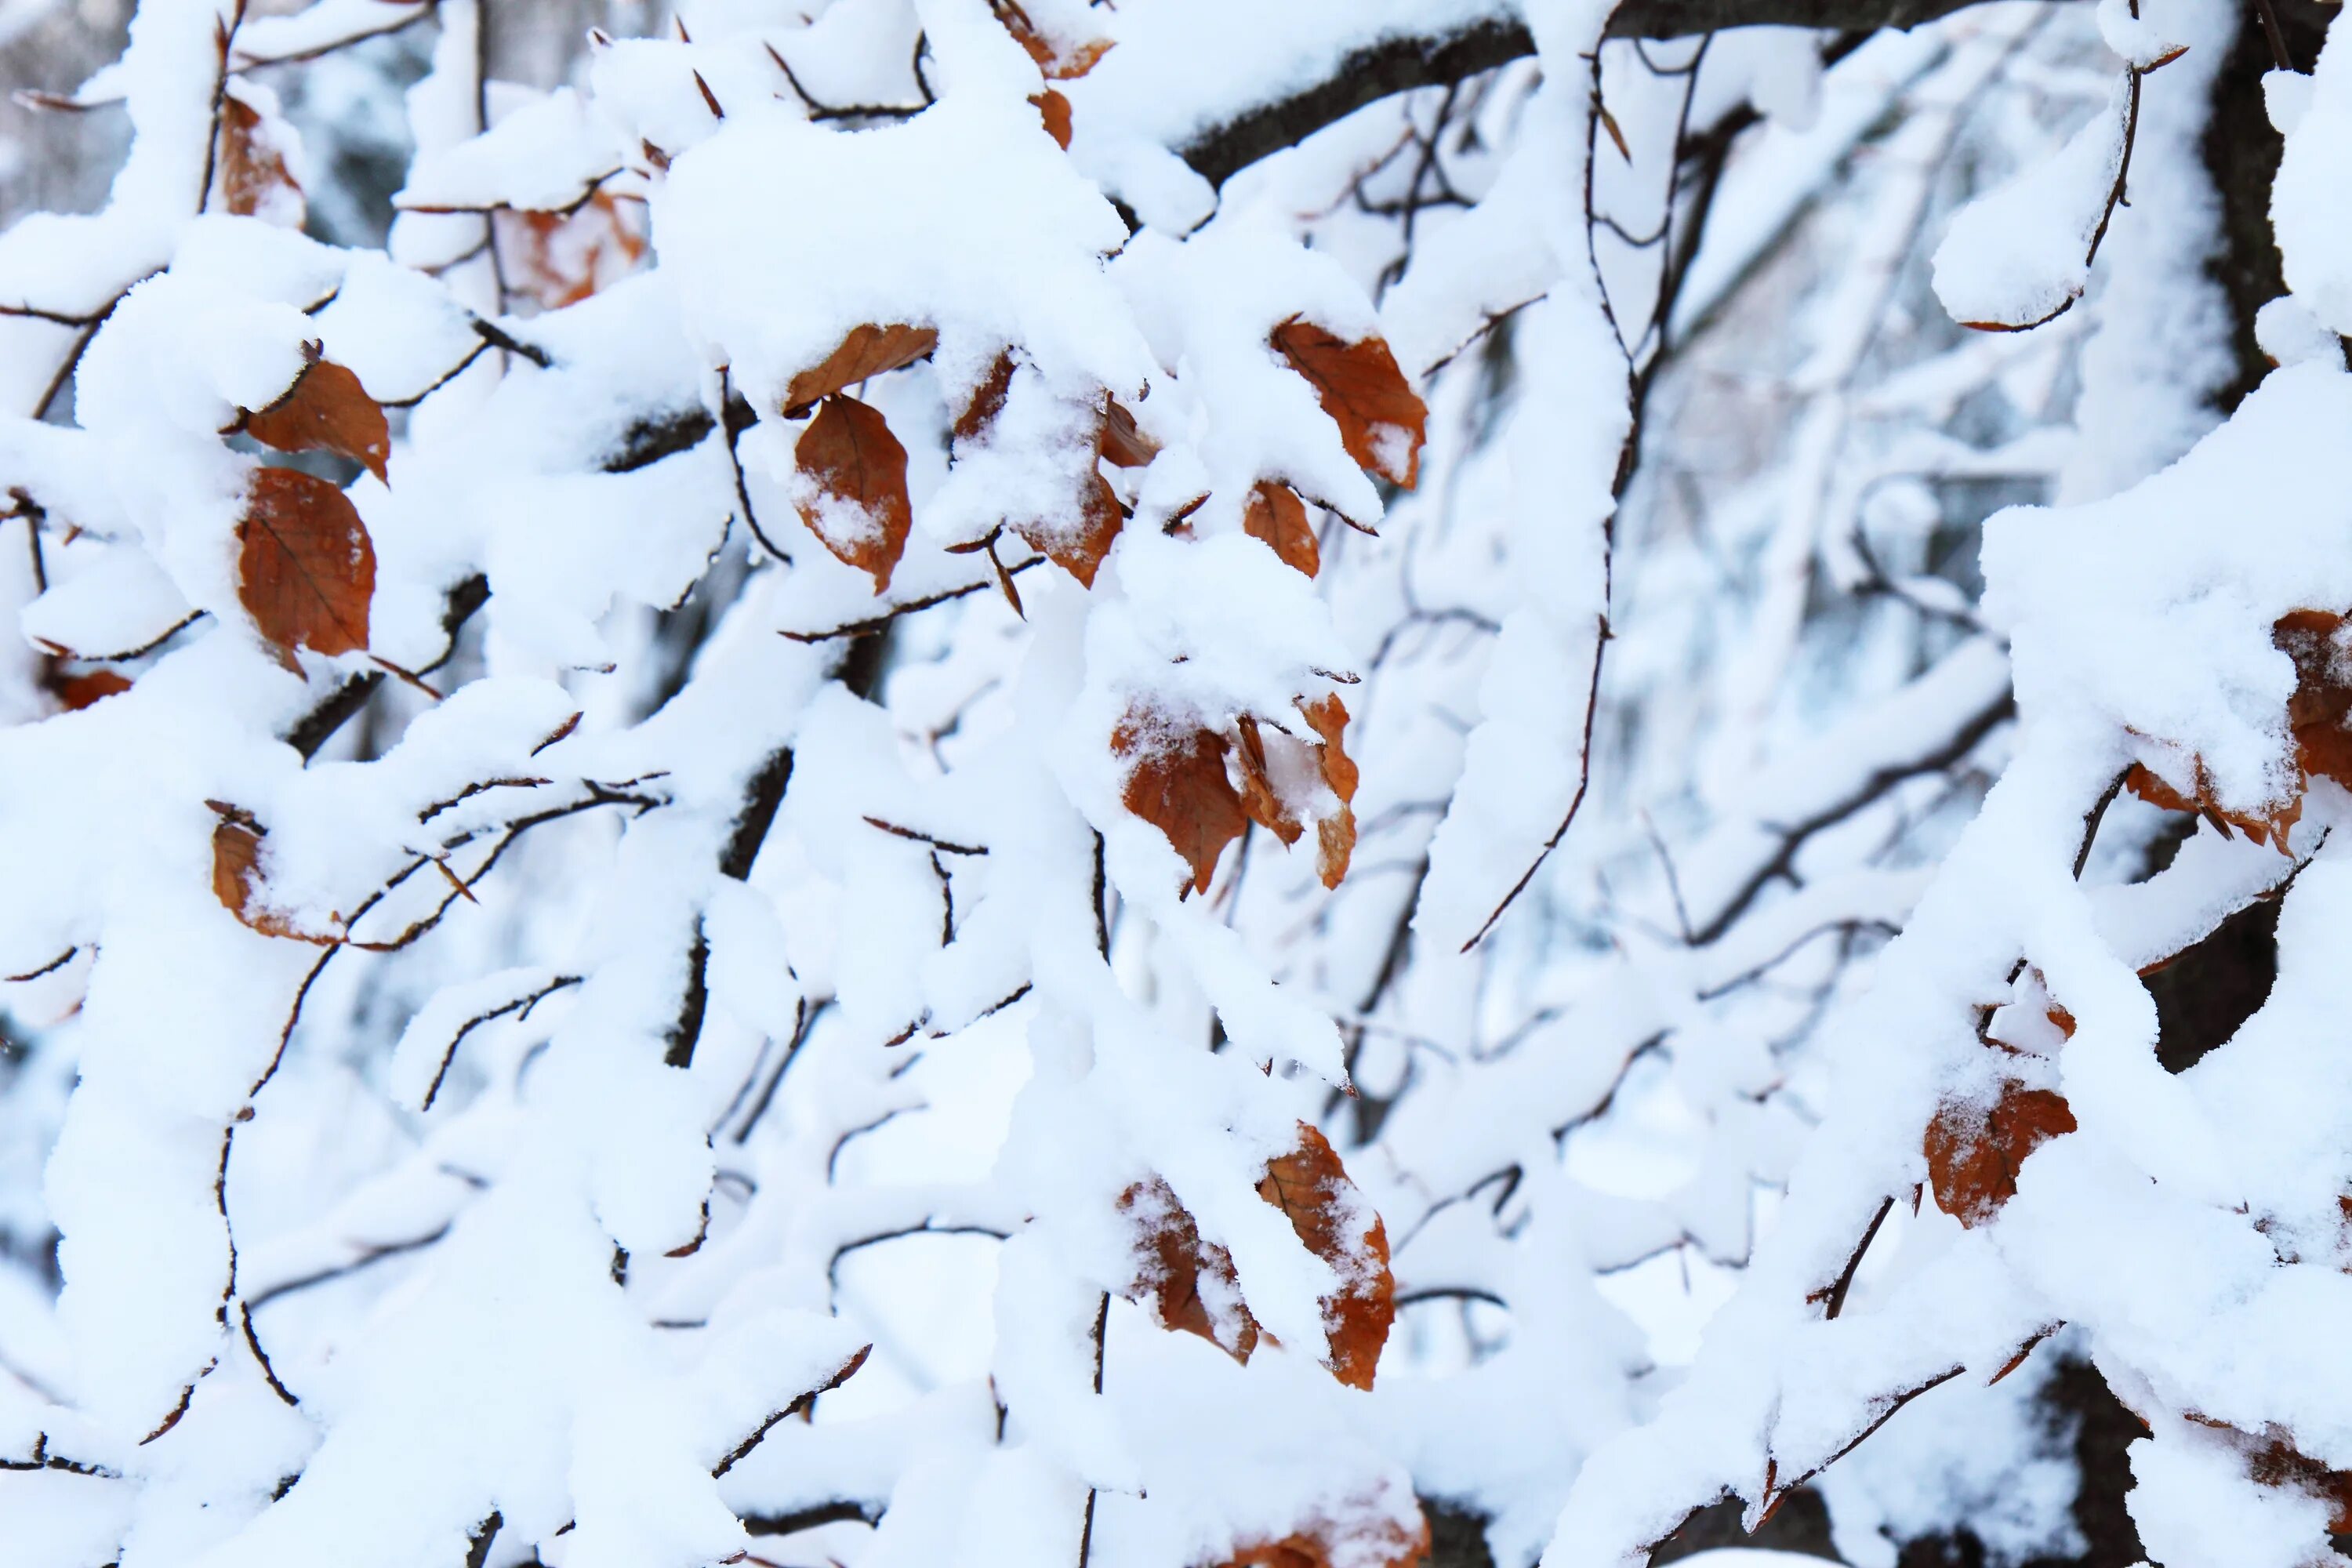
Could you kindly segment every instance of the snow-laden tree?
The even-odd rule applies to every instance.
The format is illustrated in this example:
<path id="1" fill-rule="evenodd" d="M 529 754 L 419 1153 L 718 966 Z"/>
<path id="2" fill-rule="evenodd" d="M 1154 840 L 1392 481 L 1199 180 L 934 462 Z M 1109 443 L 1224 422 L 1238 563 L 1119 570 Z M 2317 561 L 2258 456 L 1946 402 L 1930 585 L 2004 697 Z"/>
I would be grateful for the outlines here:
<path id="1" fill-rule="evenodd" d="M 0 1562 L 35 1568 L 688 1568 L 716 1563 L 1305 1568 L 1659 1563 L 1743 1534 L 1851 1561 L 2305 1568 L 2352 1520 L 2352 1383 L 2333 1338 L 2352 1304 L 2352 1092 L 2333 1059 L 2352 879 L 2331 827 L 2352 810 L 2352 66 L 2301 0 L 709 0 L 592 5 L 504 0 L 143 0 L 119 61 L 25 100 L 127 146 L 99 211 L 24 216 L 0 235 L 0 593 L 16 619 L 0 735 Z"/>

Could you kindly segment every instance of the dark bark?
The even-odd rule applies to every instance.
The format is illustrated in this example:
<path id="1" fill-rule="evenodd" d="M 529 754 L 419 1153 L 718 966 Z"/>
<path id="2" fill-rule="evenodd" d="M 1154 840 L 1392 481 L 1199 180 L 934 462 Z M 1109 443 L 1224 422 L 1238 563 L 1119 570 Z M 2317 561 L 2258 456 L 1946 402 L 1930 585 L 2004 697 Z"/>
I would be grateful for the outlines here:
<path id="1" fill-rule="evenodd" d="M 1259 106 L 1203 132 L 1179 151 L 1186 163 L 1217 186 L 1236 172 L 1384 97 L 1420 87 L 1445 86 L 1534 53 L 1533 37 L 1516 20 L 1491 19 L 1444 36 L 1397 36 L 1345 56 L 1321 81 L 1287 98 Z M 1661 38 L 1694 36 L 1737 26 L 1778 25 L 1843 31 L 1913 26 L 1958 9 L 1973 0 L 1628 0 L 1611 17 L 1612 36 Z"/>
<path id="2" fill-rule="evenodd" d="M 1655 1568 L 1717 1548 L 1744 1547 L 1841 1561 L 1832 1544 L 1829 1510 L 1821 1494 L 1810 1487 L 1801 1487 L 1789 1493 L 1752 1535 L 1740 1528 L 1744 1505 L 1738 1498 L 1727 1499 L 1691 1513 L 1677 1530 L 1652 1549 L 1649 1562 Z"/>
<path id="3" fill-rule="evenodd" d="M 2270 123 L 2264 104 L 2261 77 L 2277 62 L 2266 30 L 2250 11 L 2217 80 L 2202 152 L 2221 203 L 2221 243 L 2209 268 L 2229 299 L 2239 374 L 2215 399 L 2221 411 L 2231 410 L 2271 367 L 2254 342 L 2253 321 L 2259 307 L 2286 291 L 2269 218 L 2269 200 L 2284 142 Z M 2273 0 L 2281 42 L 2294 68 L 2311 69 L 2336 7 L 2304 0 Z"/>

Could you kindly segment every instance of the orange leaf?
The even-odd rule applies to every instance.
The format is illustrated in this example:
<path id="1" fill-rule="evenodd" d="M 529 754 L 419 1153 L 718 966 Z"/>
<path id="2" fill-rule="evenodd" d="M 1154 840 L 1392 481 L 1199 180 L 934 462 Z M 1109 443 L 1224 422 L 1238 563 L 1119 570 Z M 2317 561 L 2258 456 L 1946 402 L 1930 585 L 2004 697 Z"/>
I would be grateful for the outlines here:
<path id="1" fill-rule="evenodd" d="M 877 595 L 887 589 L 908 539 L 912 517 L 906 479 L 907 454 L 877 409 L 837 393 L 826 398 L 795 447 L 798 476 L 814 489 L 813 495 L 797 502 L 801 516 L 813 533 L 838 559 L 874 576 Z"/>
<path id="2" fill-rule="evenodd" d="M 558 310 L 591 298 L 602 287 L 632 270 L 647 249 L 641 223 L 601 188 L 572 213 L 499 210 L 491 215 L 510 288 L 530 296 L 547 310 Z"/>
<path id="3" fill-rule="evenodd" d="M 290 651 L 300 647 L 329 656 L 364 650 L 369 642 L 371 605 L 375 579 L 375 557 L 368 532 L 346 494 L 325 479 L 289 468 L 260 468 L 252 475 L 246 510 L 236 530 L 241 547 L 239 597 L 262 636 L 279 650 L 281 661 L 295 668 Z"/>
<path id="4" fill-rule="evenodd" d="M 1069 79 L 1083 76 L 1113 47 L 1113 40 L 1104 38 L 1073 41 L 1050 38 L 1034 22 L 1016 0 L 990 0 L 998 18 L 1049 79 Z"/>
<path id="5" fill-rule="evenodd" d="M 1269 775 L 1263 734 L 1255 717 L 1244 715 L 1238 721 L 1236 756 L 1242 783 L 1239 794 L 1244 814 L 1253 821 L 1271 830 L 1285 846 L 1294 844 L 1303 832 L 1303 823 L 1284 805 Z"/>
<path id="6" fill-rule="evenodd" d="M 1159 444 L 1141 432 L 1132 415 L 1114 398 L 1106 397 L 1097 444 L 1097 454 L 1118 468 L 1131 468 L 1147 465 L 1159 450 Z"/>
<path id="7" fill-rule="evenodd" d="M 2352 1472 L 2334 1469 L 2299 1451 L 2278 1426 L 2268 1427 L 2269 1436 L 2247 1455 L 2250 1478 L 2261 1485 L 2302 1492 L 2329 1504 L 2332 1511 L 2328 1529 L 2333 1535 L 2352 1532 Z"/>
<path id="8" fill-rule="evenodd" d="M 1027 100 L 1038 109 L 1046 132 L 1064 151 L 1070 147 L 1072 133 L 1071 107 L 1066 98 L 1057 90 L 1048 88 Z"/>
<path id="9" fill-rule="evenodd" d="M 1131 760 L 1131 769 L 1121 795 L 1126 810 L 1160 829 L 1192 868 L 1193 891 L 1206 893 L 1223 848 L 1244 831 L 1247 820 L 1240 797 L 1228 779 L 1224 762 L 1227 743 L 1223 736 L 1203 729 L 1172 727 L 1148 709 L 1132 706 L 1111 735 L 1112 753 Z"/>
<path id="10" fill-rule="evenodd" d="M 2298 765 L 2305 774 L 2326 776 L 2352 789 L 2352 729 L 2347 729 L 2347 716 L 2352 716 L 2352 633 L 2347 633 L 2346 616 L 2321 611 L 2296 610 L 2279 619 L 2273 628 L 2273 644 L 2289 655 L 2297 671 L 2297 685 L 2288 702 L 2287 720 L 2295 742 Z"/>
<path id="11" fill-rule="evenodd" d="M 284 453 L 326 449 L 362 464 L 380 480 L 386 479 L 389 442 L 388 422 L 381 406 L 365 391 L 358 377 L 350 369 L 331 361 L 314 359 L 277 402 L 261 410 L 243 413 L 236 426 L 263 444 Z"/>
<path id="12" fill-rule="evenodd" d="M 817 401 L 871 377 L 901 367 L 930 354 L 937 345 L 937 331 L 928 327 L 862 324 L 853 328 L 835 350 L 818 364 L 793 376 L 783 397 L 785 416 L 798 419 Z"/>
<path id="13" fill-rule="evenodd" d="M 2064 1099 L 2053 1091 L 2031 1088 L 2007 1079 L 1990 1110 L 1971 1101 L 1946 1100 L 1927 1129 L 1924 1143 L 1932 1190 L 1938 1206 L 1969 1229 L 1989 1221 L 2015 1193 L 2018 1171 L 2025 1158 L 2042 1142 L 2075 1130 L 2076 1122 Z"/>
<path id="14" fill-rule="evenodd" d="M 1309 521 L 1304 502 L 1289 486 L 1272 480 L 1261 480 L 1254 487 L 1244 505 L 1243 522 L 1245 533 L 1268 544 L 1282 561 L 1312 579 L 1319 571 L 1319 546 L 1316 532 Z"/>
<path id="15" fill-rule="evenodd" d="M 1326 413 L 1337 423 L 1347 451 L 1362 468 L 1406 489 L 1417 483 L 1419 453 L 1426 433 L 1426 407 L 1410 387 L 1385 340 L 1373 336 L 1350 344 L 1297 316 L 1276 327 L 1271 342 L 1314 385 Z"/>
<path id="16" fill-rule="evenodd" d="M 68 710 L 80 710 L 104 699 L 129 689 L 133 682 L 115 670 L 100 669 L 75 675 L 55 675 L 44 682 Z"/>
<path id="17" fill-rule="evenodd" d="M 1238 1362 L 1246 1363 L 1258 1342 L 1259 1329 L 1243 1300 L 1230 1254 L 1221 1246 L 1202 1241 L 1195 1220 L 1157 1175 L 1127 1187 L 1117 1201 L 1118 1209 L 1135 1227 L 1136 1276 L 1123 1294 L 1149 1309 L 1161 1328 L 1193 1333 L 1222 1349 Z"/>
<path id="18" fill-rule="evenodd" d="M 1376 1364 L 1394 1317 L 1394 1290 L 1384 1225 L 1348 1177 L 1338 1156 L 1318 1129 L 1301 1121 L 1296 1148 L 1270 1162 L 1257 1189 L 1262 1198 L 1284 1211 L 1303 1246 L 1331 1267 L 1339 1279 L 1339 1291 L 1323 1301 L 1328 1344 L 1327 1363 L 1339 1382 L 1362 1390 L 1372 1386 Z"/>
<path id="19" fill-rule="evenodd" d="M 1076 530 L 1034 521 L 1015 523 L 1015 530 L 1024 541 L 1066 570 L 1084 585 L 1090 588 L 1104 558 L 1124 525 L 1125 515 L 1109 483 L 1097 472 L 1089 472 L 1080 479 L 1080 523 Z"/>
<path id="20" fill-rule="evenodd" d="M 1351 803 L 1360 781 L 1359 768 L 1344 751 L 1343 735 L 1349 714 L 1336 693 L 1311 703 L 1301 704 L 1301 710 L 1323 742 L 1318 759 L 1326 782 L 1341 803 L 1339 811 L 1318 823 L 1318 872 L 1327 889 L 1336 888 L 1348 870 L 1357 834 Z"/>
<path id="21" fill-rule="evenodd" d="M 988 375 L 975 390 L 970 401 L 953 421 L 952 435 L 958 442 L 971 441 L 985 434 L 1003 407 L 1016 364 L 1009 349 L 997 356 Z"/>
<path id="22" fill-rule="evenodd" d="M 218 188 L 225 211 L 236 216 L 259 216 L 273 221 L 291 216 L 290 227 L 300 226 L 302 191 L 287 168 L 283 155 L 268 136 L 262 114 L 232 92 L 221 100 Z"/>
<path id="23" fill-rule="evenodd" d="M 1279 1540 L 1250 1542 L 1239 1546 L 1224 1568 L 1412 1568 L 1428 1557 L 1432 1539 L 1425 1512 L 1412 1530 L 1400 1529 L 1384 1512 L 1370 1519 L 1341 1522 L 1320 1517 Z"/>
<path id="24" fill-rule="evenodd" d="M 261 934 L 331 945 L 334 939 L 303 932 L 283 915 L 268 909 L 262 896 L 259 854 L 264 831 L 249 814 L 219 802 L 208 803 L 220 817 L 213 835 L 213 886 L 217 900 L 240 921 Z"/>

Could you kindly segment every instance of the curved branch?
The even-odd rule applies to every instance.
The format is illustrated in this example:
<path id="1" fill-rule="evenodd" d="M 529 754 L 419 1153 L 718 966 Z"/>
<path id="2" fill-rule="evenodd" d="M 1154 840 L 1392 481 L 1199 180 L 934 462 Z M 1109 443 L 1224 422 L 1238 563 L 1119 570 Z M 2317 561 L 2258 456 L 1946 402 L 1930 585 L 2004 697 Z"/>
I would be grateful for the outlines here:
<path id="1" fill-rule="evenodd" d="M 1314 84 L 1282 99 L 1252 107 L 1198 133 L 1177 151 L 1185 162 L 1216 186 L 1242 169 L 1383 98 L 1417 88 L 1452 86 L 1474 75 L 1535 54 L 1534 39 L 1525 26 L 1498 5 L 1496 14 L 1444 34 L 1399 36 L 1381 40 L 1337 58 Z M 1628 0 L 1613 13 L 1607 31 L 1619 37 L 1664 38 L 1695 36 L 1735 26 L 1770 25 L 1846 31 L 1914 26 L 1956 11 L 1974 0 Z"/>

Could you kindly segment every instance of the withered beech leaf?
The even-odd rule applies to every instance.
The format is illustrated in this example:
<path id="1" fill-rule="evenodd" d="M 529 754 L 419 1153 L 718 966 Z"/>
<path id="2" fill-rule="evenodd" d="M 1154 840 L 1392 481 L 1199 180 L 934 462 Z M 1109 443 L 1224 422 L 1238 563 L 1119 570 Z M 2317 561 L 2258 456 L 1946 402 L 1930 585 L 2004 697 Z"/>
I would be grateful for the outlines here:
<path id="1" fill-rule="evenodd" d="M 1079 477 L 1080 516 L 1077 529 L 1034 521 L 1015 524 L 1015 531 L 1025 542 L 1070 573 L 1081 584 L 1090 588 L 1102 562 L 1125 523 L 1125 514 L 1110 484 L 1097 472 L 1088 472 Z"/>
<path id="2" fill-rule="evenodd" d="M 2347 716 L 2352 716 L 2352 632 L 2344 615 L 2305 609 L 2291 612 L 2273 624 L 2273 644 L 2291 657 L 2298 681 L 2288 703 L 2287 719 L 2295 744 L 2297 764 L 2305 776 L 2324 776 L 2352 789 L 2352 729 L 2347 729 Z"/>
<path id="3" fill-rule="evenodd" d="M 1192 868 L 1193 891 L 1206 893 L 1223 849 L 1244 832 L 1248 822 L 1240 797 L 1228 778 L 1225 763 L 1227 742 L 1222 735 L 1196 726 L 1172 724 L 1145 706 L 1131 706 L 1111 735 L 1111 752 L 1130 764 L 1121 800 L 1129 813 L 1159 828 Z"/>
<path id="4" fill-rule="evenodd" d="M 799 440 L 795 452 L 796 470 L 806 485 L 796 503 L 803 522 L 833 555 L 873 576 L 877 595 L 887 589 L 906 545 L 912 515 L 907 483 L 907 454 L 877 409 L 838 393 L 826 398 Z"/>
<path id="5" fill-rule="evenodd" d="M 1046 132 L 1064 151 L 1070 147 L 1072 132 L 1072 111 L 1068 100 L 1057 90 L 1048 88 L 1028 100 L 1038 109 Z"/>
<path id="6" fill-rule="evenodd" d="M 969 442 L 986 434 L 1006 401 L 1016 363 L 1009 349 L 999 353 L 989 372 L 952 423 L 952 436 L 957 442 Z"/>
<path id="7" fill-rule="evenodd" d="M 2042 1142 L 2075 1130 L 2076 1122 L 2065 1100 L 2054 1091 L 2031 1088 L 2010 1079 L 1990 1108 L 1972 1100 L 1948 1099 L 1940 1104 L 1923 1140 L 1931 1188 L 1938 1206 L 1970 1229 L 1991 1219 L 2016 1192 L 2018 1171 L 2025 1158 Z"/>
<path id="8" fill-rule="evenodd" d="M 1260 1330 L 1243 1300 L 1230 1255 L 1223 1247 L 1202 1240 L 1196 1222 L 1162 1179 L 1155 1175 L 1125 1189 L 1116 1205 L 1134 1229 L 1135 1276 L 1124 1295 L 1148 1309 L 1160 1327 L 1198 1335 L 1245 1363 L 1258 1342 Z"/>
<path id="9" fill-rule="evenodd" d="M 261 634 L 291 667 L 290 650 L 305 647 L 330 656 L 365 650 L 377 563 L 366 529 L 348 497 L 331 482 L 297 470 L 265 466 L 252 475 L 245 511 L 236 530 L 240 546 L 239 598 Z"/>
<path id="10" fill-rule="evenodd" d="M 386 480 L 389 448 L 388 422 L 381 405 L 366 393 L 355 373 L 334 362 L 313 358 L 281 398 L 264 409 L 245 413 L 236 426 L 260 443 L 285 453 L 326 449 L 360 463 L 380 480 Z"/>
<path id="11" fill-rule="evenodd" d="M 559 310 L 591 298 L 602 287 L 632 270 L 648 248 L 642 218 L 635 216 L 607 192 L 598 188 L 575 211 L 559 212 L 499 209 L 491 216 L 510 289 L 530 296 L 546 310 Z"/>
<path id="12" fill-rule="evenodd" d="M 908 364 L 931 353 L 937 345 L 937 331 L 926 326 L 862 324 L 853 328 L 836 349 L 819 363 L 794 375 L 786 390 L 783 411 L 788 417 L 799 417 L 818 401 L 871 377 Z"/>
<path id="13" fill-rule="evenodd" d="M 2352 1472 L 2335 1469 L 2300 1451 L 2284 1430 L 2273 1425 L 2261 1440 L 2248 1444 L 2247 1461 L 2250 1479 L 2261 1485 L 2301 1492 L 2316 1498 L 2330 1506 L 2331 1513 L 2328 1528 L 2332 1534 L 2352 1533 Z"/>
<path id="14" fill-rule="evenodd" d="M 1270 1162 L 1257 1189 L 1262 1198 L 1285 1212 L 1303 1246 L 1332 1268 L 1339 1281 L 1338 1292 L 1323 1301 L 1328 1365 L 1340 1383 L 1367 1391 L 1372 1386 L 1376 1365 L 1394 1317 L 1394 1289 L 1383 1222 L 1348 1177 L 1339 1158 L 1318 1130 L 1302 1121 L 1296 1147 Z"/>
<path id="15" fill-rule="evenodd" d="M 1327 889 L 1336 889 L 1349 868 L 1357 835 L 1351 803 L 1360 781 L 1359 768 L 1344 749 L 1344 731 L 1349 714 L 1336 692 L 1316 701 L 1301 704 L 1301 710 L 1322 742 L 1318 760 L 1325 781 L 1340 802 L 1339 812 L 1318 822 L 1318 873 Z"/>
<path id="16" fill-rule="evenodd" d="M 2125 787 L 2135 795 L 2161 809 L 2200 815 L 2226 838 L 2233 827 L 2259 845 L 2271 845 L 2284 854 L 2291 853 L 2286 836 L 2301 815 L 2301 795 L 2260 815 L 2227 808 L 2219 804 L 2210 774 L 2201 758 L 2192 758 L 2195 795 L 2186 796 L 2144 765 L 2135 763 L 2127 772 Z"/>
<path id="17" fill-rule="evenodd" d="M 1266 543 L 1283 562 L 1312 579 L 1319 572 L 1319 543 L 1303 501 L 1289 486 L 1274 480 L 1261 480 L 1254 487 L 1244 504 L 1243 521 L 1245 533 Z"/>
<path id="18" fill-rule="evenodd" d="M 1426 407 L 1407 383 L 1387 342 L 1377 335 L 1350 343 L 1297 316 L 1278 324 L 1272 335 L 1272 343 L 1314 387 L 1325 411 L 1338 425 L 1345 449 L 1362 468 L 1408 489 L 1417 482 L 1419 456 L 1426 433 Z"/>
<path id="19" fill-rule="evenodd" d="M 2352 637 L 2346 615 L 2304 607 L 2291 611 L 2273 624 L 2272 644 L 2290 658 L 2297 678 L 2284 715 L 2292 739 L 2296 778 L 2291 797 L 2253 809 L 2231 808 L 2221 804 L 2202 757 L 2191 756 L 2192 788 L 2185 794 L 2144 765 L 2135 763 L 2126 774 L 2126 788 L 2158 808 L 2200 815 L 2226 837 L 2233 827 L 2259 844 L 2269 844 L 2288 854 L 2287 833 L 2300 818 L 2305 786 L 2313 776 L 2326 777 L 2352 789 Z"/>
<path id="20" fill-rule="evenodd" d="M 1433 1542 L 1425 1511 L 1408 1528 L 1402 1528 L 1384 1512 L 1345 1522 L 1319 1517 L 1281 1539 L 1246 1542 L 1238 1546 L 1223 1568 L 1413 1568 L 1427 1558 Z"/>
<path id="21" fill-rule="evenodd" d="M 293 179 L 278 149 L 269 143 L 261 113 L 232 93 L 222 100 L 220 108 L 219 189 L 222 206 L 231 215 L 273 218 L 302 199 L 301 186 Z"/>
<path id="22" fill-rule="evenodd" d="M 1254 716 L 1244 715 L 1238 721 L 1235 758 L 1242 783 L 1239 793 L 1244 813 L 1253 821 L 1273 832 L 1286 847 L 1295 843 L 1304 832 L 1304 823 L 1283 803 L 1270 775 L 1263 731 Z"/>
<path id="23" fill-rule="evenodd" d="M 131 689 L 131 679 L 113 670 L 100 669 L 79 674 L 53 676 L 45 683 L 67 710 L 80 710 L 106 698 Z"/>
<path id="24" fill-rule="evenodd" d="M 1097 455 L 1118 468 L 1130 468 L 1148 465 L 1160 449 L 1159 444 L 1140 430 L 1132 414 L 1114 398 L 1106 397 L 1097 444 Z"/>
<path id="25" fill-rule="evenodd" d="M 216 899 L 241 922 L 263 935 L 328 944 L 335 939 L 301 931 L 285 916 L 267 907 L 258 862 L 264 832 L 249 813 L 213 801 L 210 805 L 219 816 L 213 836 L 213 885 Z"/>
<path id="26" fill-rule="evenodd" d="M 1113 40 L 1103 38 L 1070 41 L 1047 37 L 1015 0 L 991 0 L 992 7 L 1000 21 L 1028 53 L 1045 76 L 1052 79 L 1069 79 L 1083 76 L 1113 47 Z"/>

